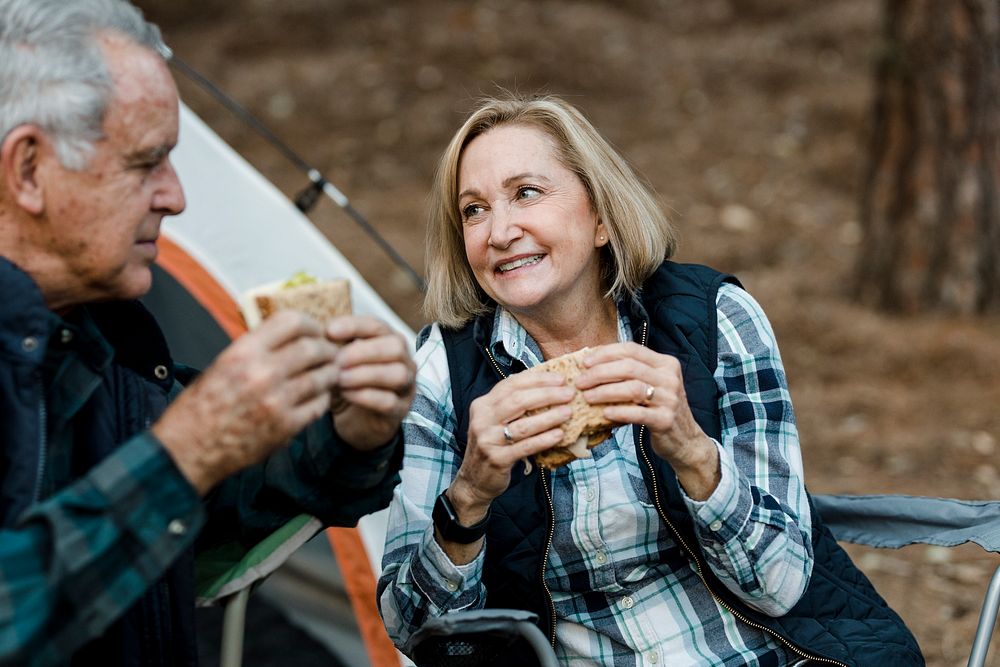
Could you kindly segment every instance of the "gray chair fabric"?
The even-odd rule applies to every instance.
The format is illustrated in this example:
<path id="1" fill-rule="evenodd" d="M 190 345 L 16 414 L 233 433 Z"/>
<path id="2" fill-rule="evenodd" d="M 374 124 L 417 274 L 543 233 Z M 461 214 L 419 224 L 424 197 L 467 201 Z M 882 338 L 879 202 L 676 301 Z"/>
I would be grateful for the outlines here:
<path id="1" fill-rule="evenodd" d="M 1000 501 L 973 501 L 900 495 L 872 495 L 856 496 L 834 495 L 817 495 L 812 497 L 819 513 L 837 540 L 883 548 L 898 548 L 913 544 L 927 544 L 950 547 L 971 541 L 989 552 L 1000 552 Z"/>

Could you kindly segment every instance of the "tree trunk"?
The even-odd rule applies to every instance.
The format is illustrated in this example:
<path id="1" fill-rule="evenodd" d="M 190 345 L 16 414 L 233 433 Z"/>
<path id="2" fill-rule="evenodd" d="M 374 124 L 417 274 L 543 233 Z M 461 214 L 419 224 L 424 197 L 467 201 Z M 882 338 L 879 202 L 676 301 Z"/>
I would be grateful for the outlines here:
<path id="1" fill-rule="evenodd" d="M 856 296 L 864 302 L 889 311 L 943 310 L 967 313 L 1000 312 L 1000 83 L 1000 0 L 884 0 L 884 49 L 876 68 L 870 147 L 860 206 L 863 243 L 856 270 Z"/>

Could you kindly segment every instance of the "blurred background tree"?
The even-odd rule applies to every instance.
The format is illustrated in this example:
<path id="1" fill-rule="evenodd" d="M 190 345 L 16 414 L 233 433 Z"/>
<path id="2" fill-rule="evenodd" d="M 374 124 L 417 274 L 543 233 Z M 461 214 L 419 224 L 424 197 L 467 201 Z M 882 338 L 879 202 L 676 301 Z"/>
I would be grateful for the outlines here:
<path id="1" fill-rule="evenodd" d="M 948 310 L 972 314 L 1000 310 L 1000 215 L 998 158 L 1000 119 L 1000 5 L 997 0 L 884 0 L 882 24 L 884 42 L 876 70 L 868 160 L 861 191 L 860 220 L 864 234 L 856 272 L 856 295 L 864 302 L 889 311 Z"/>

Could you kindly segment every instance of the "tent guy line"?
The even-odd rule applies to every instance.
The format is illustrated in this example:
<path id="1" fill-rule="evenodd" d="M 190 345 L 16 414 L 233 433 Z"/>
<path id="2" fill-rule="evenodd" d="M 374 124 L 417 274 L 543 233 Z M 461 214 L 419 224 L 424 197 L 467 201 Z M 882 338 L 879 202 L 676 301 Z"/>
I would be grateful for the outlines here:
<path id="1" fill-rule="evenodd" d="M 350 202 L 347 196 L 276 135 L 247 109 L 233 99 L 193 67 L 171 53 L 169 61 L 178 71 L 201 88 L 260 136 L 310 179 L 310 184 L 296 196 L 294 201 L 297 208 L 307 214 L 313 207 L 321 194 L 326 196 L 345 212 L 390 258 L 396 265 L 408 275 L 420 293 L 426 292 L 426 284 L 423 278 L 356 208 Z"/>

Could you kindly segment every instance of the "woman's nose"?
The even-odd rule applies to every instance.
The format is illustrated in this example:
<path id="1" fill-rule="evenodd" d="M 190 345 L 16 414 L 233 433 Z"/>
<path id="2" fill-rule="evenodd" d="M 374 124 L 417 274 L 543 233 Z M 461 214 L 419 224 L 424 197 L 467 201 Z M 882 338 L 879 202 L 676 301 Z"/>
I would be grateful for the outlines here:
<path id="1" fill-rule="evenodd" d="M 523 235 L 523 231 L 517 221 L 515 212 L 508 206 L 501 205 L 493 207 L 493 214 L 491 222 L 491 229 L 489 242 L 491 246 L 500 249 L 506 249 L 515 240 Z"/>

